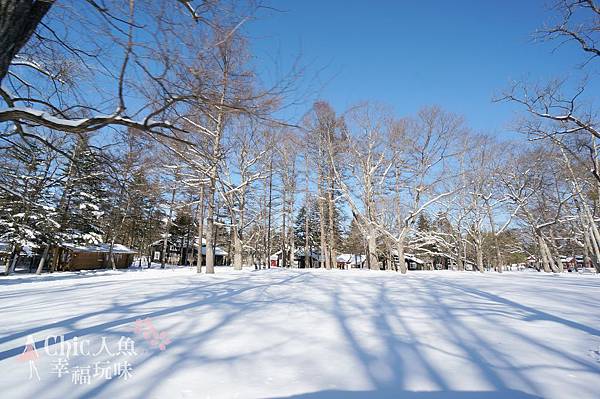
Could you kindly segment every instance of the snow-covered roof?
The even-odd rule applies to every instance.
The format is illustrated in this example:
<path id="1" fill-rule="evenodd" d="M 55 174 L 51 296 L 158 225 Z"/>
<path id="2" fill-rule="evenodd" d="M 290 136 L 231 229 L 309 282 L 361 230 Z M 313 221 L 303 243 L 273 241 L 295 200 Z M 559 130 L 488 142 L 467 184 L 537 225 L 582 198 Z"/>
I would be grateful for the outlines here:
<path id="1" fill-rule="evenodd" d="M 405 260 L 416 263 L 421 265 L 426 263 L 424 261 L 417 257 L 413 254 L 407 253 L 404 254 Z M 392 254 L 396 257 L 398 252 L 395 249 L 394 251 L 393 249 Z"/>
<path id="2" fill-rule="evenodd" d="M 221 247 L 217 246 L 215 246 L 215 255 L 221 256 L 225 256 L 229 253 L 228 252 L 223 250 Z M 206 242 L 205 238 L 202 238 L 202 254 L 205 255 L 206 255 Z M 193 246 L 198 247 L 198 240 L 196 239 Z"/>
<path id="3" fill-rule="evenodd" d="M 22 245 L 21 248 L 19 256 L 33 256 L 33 249 L 32 244 L 28 245 Z M 0 253 L 6 254 L 11 253 L 13 248 L 11 244 L 7 242 L 0 242 Z"/>
<path id="4" fill-rule="evenodd" d="M 220 256 L 225 256 L 229 253 L 225 251 L 220 247 L 216 246 L 215 249 L 215 255 Z M 202 250 L 202 254 L 205 255 L 206 255 L 206 247 L 207 246 L 203 245 Z"/>
<path id="5" fill-rule="evenodd" d="M 302 248 L 300 248 L 296 250 L 295 254 L 296 258 L 303 258 L 305 254 L 304 253 L 304 249 Z M 309 251 L 309 257 L 311 257 L 316 260 L 320 260 L 320 255 L 318 252 L 314 251 Z"/>
<path id="6" fill-rule="evenodd" d="M 78 252 L 84 252 L 91 253 L 96 252 L 105 253 L 109 253 L 111 245 L 110 243 L 106 243 L 95 245 L 87 245 L 89 246 L 82 245 L 78 245 L 70 243 L 63 243 L 62 247 Z M 120 254 L 134 254 L 138 252 L 121 244 L 114 244 L 112 249 L 113 253 Z"/>
<path id="7" fill-rule="evenodd" d="M 405 259 L 409 260 L 410 261 L 421 265 L 425 263 L 424 261 L 411 254 L 407 254 L 409 253 L 405 254 Z"/>

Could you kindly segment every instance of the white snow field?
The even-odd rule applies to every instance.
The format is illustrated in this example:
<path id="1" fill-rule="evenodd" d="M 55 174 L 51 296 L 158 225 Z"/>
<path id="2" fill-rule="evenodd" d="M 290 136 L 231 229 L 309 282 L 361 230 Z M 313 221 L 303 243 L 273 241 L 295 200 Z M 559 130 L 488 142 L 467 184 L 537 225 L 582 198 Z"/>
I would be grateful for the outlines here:
<path id="1" fill-rule="evenodd" d="M 44 276 L 14 276 L 0 279 L 0 398 L 253 398 L 276 397 L 309 398 L 554 398 L 600 398 L 600 277 L 593 275 L 548 275 L 533 273 L 478 274 L 471 272 L 414 272 L 404 276 L 386 271 L 268 270 L 239 272 L 219 267 L 216 275 L 197 275 L 192 267 L 171 270 L 109 271 L 53 274 Z M 63 344 L 47 337 L 64 335 Z"/>

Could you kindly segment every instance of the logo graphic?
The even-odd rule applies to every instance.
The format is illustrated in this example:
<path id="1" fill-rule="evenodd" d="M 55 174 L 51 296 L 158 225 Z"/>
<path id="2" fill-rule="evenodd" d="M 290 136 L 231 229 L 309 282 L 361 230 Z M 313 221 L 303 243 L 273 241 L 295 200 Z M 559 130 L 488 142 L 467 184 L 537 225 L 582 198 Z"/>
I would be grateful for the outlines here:
<path id="1" fill-rule="evenodd" d="M 154 326 L 150 318 L 146 318 L 144 319 L 137 319 L 135 323 L 134 331 L 136 335 L 142 335 L 146 342 L 150 344 L 153 347 L 158 347 L 162 351 L 166 350 L 167 345 L 172 342 L 167 333 L 164 331 L 159 332 Z"/>
<path id="2" fill-rule="evenodd" d="M 101 336 L 97 341 L 86 337 L 74 336 L 66 339 L 64 335 L 49 335 L 36 349 L 36 342 L 32 334 L 27 336 L 23 352 L 14 358 L 19 362 L 29 364 L 29 380 L 36 379 L 41 382 L 38 364 L 49 366 L 48 373 L 58 379 L 64 378 L 69 379 L 76 385 L 90 385 L 96 380 L 103 380 L 118 379 L 126 381 L 133 377 L 133 366 L 131 362 L 139 355 L 135 344 L 138 336 L 149 346 L 164 351 L 172 341 L 166 331 L 158 331 L 150 318 L 136 319 L 133 331 L 137 337 L 125 336 L 121 335 L 118 340 L 116 336 Z M 48 362 L 37 362 L 42 352 L 46 354 Z"/>
<path id="3" fill-rule="evenodd" d="M 41 380 L 35 363 L 39 356 L 36 348 L 34 339 L 32 335 L 28 335 L 27 340 L 26 338 L 25 348 L 22 354 L 17 357 L 17 360 L 21 362 L 28 362 L 30 374 L 29 375 L 29 380 L 33 379 L 34 374 L 39 382 Z"/>

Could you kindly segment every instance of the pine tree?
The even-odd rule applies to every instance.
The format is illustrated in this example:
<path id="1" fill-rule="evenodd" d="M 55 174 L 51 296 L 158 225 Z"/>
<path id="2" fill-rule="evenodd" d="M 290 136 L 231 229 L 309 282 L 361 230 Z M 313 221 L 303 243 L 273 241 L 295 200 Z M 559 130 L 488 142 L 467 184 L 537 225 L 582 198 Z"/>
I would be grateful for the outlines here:
<path id="1" fill-rule="evenodd" d="M 16 264 L 17 257 L 24 248 L 38 252 L 50 245 L 53 239 L 53 232 L 57 226 L 53 192 L 56 182 L 54 175 L 57 165 L 56 154 L 48 148 L 35 142 L 18 141 L 14 143 L 8 150 L 1 154 L 3 159 L 0 165 L 0 240 L 10 243 L 13 250 L 10 266 L 5 272 L 10 273 Z"/>
<path id="2" fill-rule="evenodd" d="M 353 254 L 363 254 L 365 247 L 365 238 L 363 233 L 360 229 L 359 223 L 354 217 L 350 224 L 348 234 L 346 238 L 343 243 L 343 250 Z"/>
<path id="3" fill-rule="evenodd" d="M 305 204 L 299 209 L 295 220 L 294 227 L 295 245 L 299 248 L 303 248 L 305 244 L 305 240 L 306 236 L 305 231 L 305 226 L 306 218 L 308 218 L 309 234 L 308 233 L 309 242 L 309 246 L 315 248 L 319 245 L 319 220 L 318 207 L 315 201 L 310 201 L 308 205 L 308 213 L 307 210 L 307 204 Z"/>
<path id="4" fill-rule="evenodd" d="M 72 158 L 64 172 L 65 181 L 59 205 L 60 221 L 59 241 L 77 244 L 96 244 L 101 242 L 104 231 L 101 218 L 105 215 L 108 206 L 105 182 L 107 174 L 104 168 L 105 164 L 89 145 L 89 138 L 85 136 L 79 136 L 72 149 Z"/>

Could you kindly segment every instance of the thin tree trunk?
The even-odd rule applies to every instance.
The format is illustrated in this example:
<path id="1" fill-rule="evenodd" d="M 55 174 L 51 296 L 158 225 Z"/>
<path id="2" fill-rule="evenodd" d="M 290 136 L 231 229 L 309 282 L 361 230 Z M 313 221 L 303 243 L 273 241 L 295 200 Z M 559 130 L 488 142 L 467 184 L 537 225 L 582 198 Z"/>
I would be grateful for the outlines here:
<path id="1" fill-rule="evenodd" d="M 161 269 L 165 269 L 165 258 L 167 254 L 168 246 L 168 240 L 170 231 L 173 209 L 175 196 L 176 194 L 176 190 L 175 185 L 172 190 L 172 195 L 171 197 L 169 213 L 166 225 L 166 230 L 164 235 L 163 244 L 163 249 L 161 259 Z"/>
<path id="2" fill-rule="evenodd" d="M 493 212 L 487 200 L 486 201 L 486 205 L 488 217 L 490 223 L 491 233 L 494 241 L 495 257 L 496 268 L 497 272 L 502 273 L 503 270 L 500 250 L 498 237 L 497 235 L 495 221 L 493 216 Z"/>
<path id="3" fill-rule="evenodd" d="M 13 255 L 10 260 L 5 271 L 5 275 L 7 276 L 13 273 L 15 269 L 16 265 L 19 255 L 21 249 L 19 245 L 15 245 L 14 249 L 13 250 Z"/>
<path id="4" fill-rule="evenodd" d="M 238 226 L 234 225 L 233 230 L 233 244 L 234 252 L 233 265 L 235 270 L 242 270 L 243 256 L 243 248 L 241 239 L 239 233 Z"/>
<path id="5" fill-rule="evenodd" d="M 214 255 L 213 236 L 215 228 L 214 227 L 214 194 L 212 186 L 212 182 L 210 189 L 209 187 L 208 200 L 207 225 L 206 242 L 206 274 L 214 274 Z"/>
<path id="6" fill-rule="evenodd" d="M 282 202 L 283 206 L 282 219 L 281 245 L 282 261 L 282 267 L 286 268 L 287 264 L 286 239 L 287 239 L 286 220 L 287 215 L 286 192 L 286 186 L 285 182 L 283 183 Z"/>
<path id="7" fill-rule="evenodd" d="M 114 259 L 113 251 L 114 247 L 114 240 L 115 242 L 114 235 L 112 239 L 110 245 L 109 252 L 108 256 L 113 270 L 116 270 L 116 265 Z"/>
<path id="8" fill-rule="evenodd" d="M 37 275 L 40 275 L 42 273 L 45 262 L 48 255 L 50 245 L 48 244 L 46 244 L 41 258 L 38 265 L 36 272 Z"/>
<path id="9" fill-rule="evenodd" d="M 309 170 L 308 155 L 309 154 L 305 153 L 305 215 L 304 230 L 305 234 L 304 251 L 304 268 L 312 267 L 312 262 L 310 257 L 309 259 L 309 205 L 309 199 L 308 195 L 309 191 Z M 311 265 L 309 267 L 309 261 L 311 261 Z"/>
<path id="10" fill-rule="evenodd" d="M 337 255 L 335 245 L 334 215 L 334 209 L 333 186 L 333 180 L 330 175 L 331 182 L 331 186 L 328 195 L 328 214 L 329 236 L 329 246 L 330 268 L 333 265 L 337 265 Z"/>
<path id="11" fill-rule="evenodd" d="M 199 218 L 198 223 L 198 246 L 197 269 L 197 273 L 202 273 L 203 254 L 202 256 L 203 240 L 204 218 L 205 203 L 204 198 L 204 188 L 205 187 L 201 186 L 200 191 L 200 197 L 199 201 L 200 209 L 198 217 Z"/>
<path id="12" fill-rule="evenodd" d="M 266 253 L 267 261 L 267 267 L 271 269 L 271 227 L 272 205 L 272 188 L 273 166 L 273 157 L 271 154 L 270 164 L 268 194 L 268 207 L 267 234 L 267 255 Z"/>
<path id="13" fill-rule="evenodd" d="M 326 269 L 330 269 L 329 257 L 327 255 L 327 249 L 326 236 L 324 214 L 324 208 L 321 197 L 320 192 L 318 202 L 319 200 L 319 211 L 320 215 L 319 216 L 320 232 L 321 262 L 321 267 L 325 267 Z"/>

